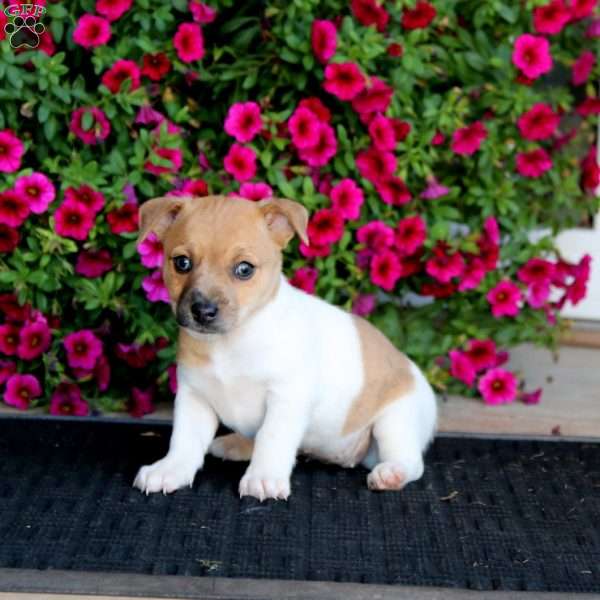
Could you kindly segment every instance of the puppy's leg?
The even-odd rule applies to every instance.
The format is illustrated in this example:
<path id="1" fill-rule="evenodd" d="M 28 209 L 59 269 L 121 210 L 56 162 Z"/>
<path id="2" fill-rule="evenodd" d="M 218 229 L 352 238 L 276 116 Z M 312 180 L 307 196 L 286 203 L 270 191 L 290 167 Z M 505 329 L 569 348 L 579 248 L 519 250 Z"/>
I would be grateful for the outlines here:
<path id="1" fill-rule="evenodd" d="M 191 486 L 196 473 L 203 465 L 205 453 L 215 434 L 218 424 L 218 419 L 214 411 L 207 402 L 195 395 L 189 386 L 182 381 L 179 385 L 175 401 L 173 431 L 171 437 L 169 451 L 164 458 L 150 465 L 141 467 L 134 481 L 133 485 L 145 493 L 158 492 L 169 493 L 185 486 Z"/>
<path id="2" fill-rule="evenodd" d="M 286 499 L 290 493 L 290 476 L 306 427 L 307 417 L 306 394 L 301 391 L 301 382 L 297 387 L 290 385 L 271 394 L 267 401 L 267 407 L 264 420 L 256 436 L 251 461 L 239 485 L 240 496 L 252 496 L 262 501 L 267 498 Z"/>
<path id="3" fill-rule="evenodd" d="M 417 381 L 416 389 L 409 395 L 396 401 L 383 412 L 374 423 L 372 447 L 365 459 L 372 469 L 367 478 L 369 488 L 375 490 L 400 490 L 407 484 L 420 478 L 424 471 L 423 453 L 434 433 L 436 414 L 435 396 L 422 375 Z"/>
<path id="4" fill-rule="evenodd" d="M 208 452 L 214 456 L 224 460 L 241 461 L 250 461 L 254 446 L 253 440 L 236 433 L 229 434 L 217 437 L 210 445 Z"/>

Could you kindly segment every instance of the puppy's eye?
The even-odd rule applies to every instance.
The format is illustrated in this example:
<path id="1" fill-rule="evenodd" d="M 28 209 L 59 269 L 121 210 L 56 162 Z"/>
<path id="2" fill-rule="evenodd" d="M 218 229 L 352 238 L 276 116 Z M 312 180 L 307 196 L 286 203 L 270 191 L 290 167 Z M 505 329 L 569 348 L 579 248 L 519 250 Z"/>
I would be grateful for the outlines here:
<path id="1" fill-rule="evenodd" d="M 250 262 L 243 261 L 235 265 L 233 273 L 235 277 L 241 280 L 245 280 L 249 279 L 253 274 L 256 268 Z"/>
<path id="2" fill-rule="evenodd" d="M 181 254 L 180 256 L 176 256 L 173 260 L 174 266 L 176 271 L 180 273 L 186 273 L 192 270 L 192 262 L 190 258 Z"/>

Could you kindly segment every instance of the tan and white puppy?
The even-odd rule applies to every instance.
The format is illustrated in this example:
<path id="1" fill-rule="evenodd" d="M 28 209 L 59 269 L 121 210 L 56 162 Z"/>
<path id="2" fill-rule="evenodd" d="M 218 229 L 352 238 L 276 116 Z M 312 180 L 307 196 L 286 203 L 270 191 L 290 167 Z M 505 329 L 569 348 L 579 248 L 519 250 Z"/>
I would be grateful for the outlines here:
<path id="1" fill-rule="evenodd" d="M 145 492 L 169 492 L 191 484 L 207 452 L 225 459 L 251 461 L 239 485 L 240 494 L 259 498 L 287 498 L 290 493 L 290 477 L 298 452 L 348 467 L 363 463 L 370 471 L 366 483 L 373 490 L 397 490 L 423 475 L 423 452 L 435 432 L 436 404 L 434 395 L 422 372 L 371 324 L 291 286 L 281 273 L 282 250 L 296 232 L 305 242 L 308 213 L 303 206 L 290 200 L 272 199 L 255 202 L 228 197 L 213 196 L 204 198 L 170 197 L 152 199 L 141 206 L 141 240 L 153 230 L 164 244 L 164 279 L 180 329 L 177 357 L 178 388 L 175 401 L 173 432 L 168 453 L 162 460 L 141 468 L 133 484 Z M 220 421 L 237 433 L 213 439 Z"/>

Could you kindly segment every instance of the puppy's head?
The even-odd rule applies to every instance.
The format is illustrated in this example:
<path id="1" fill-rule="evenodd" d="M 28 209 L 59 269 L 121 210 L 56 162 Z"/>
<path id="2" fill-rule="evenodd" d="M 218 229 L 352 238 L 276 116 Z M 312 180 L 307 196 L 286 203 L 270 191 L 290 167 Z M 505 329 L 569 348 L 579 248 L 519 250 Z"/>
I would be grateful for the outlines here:
<path id="1" fill-rule="evenodd" d="M 170 294 L 171 304 L 179 325 L 202 334 L 225 333 L 235 328 L 273 297 L 278 287 L 282 260 L 281 252 L 296 232 L 306 243 L 307 211 L 302 205 L 286 199 L 269 199 L 257 202 L 232 197 L 210 196 L 201 198 L 187 197 L 162 197 L 147 201 L 140 208 L 140 242 L 152 231 L 156 233 L 164 248 L 163 278 Z"/>

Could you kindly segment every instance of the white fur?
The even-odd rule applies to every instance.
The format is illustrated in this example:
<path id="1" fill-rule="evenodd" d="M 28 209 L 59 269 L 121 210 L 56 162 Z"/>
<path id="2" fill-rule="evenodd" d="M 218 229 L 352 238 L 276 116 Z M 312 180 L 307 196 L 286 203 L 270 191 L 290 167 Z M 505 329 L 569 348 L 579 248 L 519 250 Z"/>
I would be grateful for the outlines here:
<path id="1" fill-rule="evenodd" d="M 240 483 L 240 494 L 260 498 L 287 498 L 290 492 L 290 475 L 299 450 L 345 465 L 352 465 L 353 451 L 372 426 L 373 439 L 363 464 L 373 469 L 367 481 L 372 488 L 381 488 L 386 479 L 398 475 L 405 483 L 419 478 L 423 470 L 422 453 L 433 436 L 436 418 L 435 397 L 424 376 L 413 363 L 412 370 L 417 382 L 414 390 L 391 404 L 361 431 L 342 437 L 342 429 L 352 403 L 363 387 L 364 378 L 360 339 L 352 317 L 343 311 L 293 287 L 282 277 L 279 289 L 274 299 L 232 332 L 201 337 L 211 343 L 210 362 L 194 368 L 178 364 L 178 390 L 175 402 L 174 426 L 169 452 L 165 458 L 140 470 L 134 484 L 147 493 L 157 491 L 169 492 L 192 482 L 196 471 L 202 467 L 205 453 L 214 436 L 218 420 L 245 436 L 254 438 L 254 450 L 250 464 Z"/>

